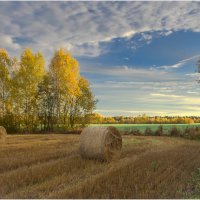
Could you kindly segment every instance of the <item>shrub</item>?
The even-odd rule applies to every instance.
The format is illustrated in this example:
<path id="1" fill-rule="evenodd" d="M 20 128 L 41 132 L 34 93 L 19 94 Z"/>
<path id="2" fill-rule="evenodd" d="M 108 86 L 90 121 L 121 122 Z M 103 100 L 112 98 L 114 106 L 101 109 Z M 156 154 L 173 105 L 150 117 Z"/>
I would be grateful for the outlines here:
<path id="1" fill-rule="evenodd" d="M 170 136 L 174 136 L 177 137 L 181 136 L 181 131 L 175 126 L 174 125 L 170 131 Z"/>
<path id="2" fill-rule="evenodd" d="M 187 128 L 185 131 L 185 136 L 189 137 L 191 139 L 200 139 L 200 128 L 198 127 L 190 127 L 192 128 Z"/>
<path id="3" fill-rule="evenodd" d="M 164 126 L 160 125 L 155 132 L 156 137 L 157 136 L 159 136 L 163 135 L 163 127 Z"/>
<path id="4" fill-rule="evenodd" d="M 130 132 L 130 134 L 138 136 L 143 134 L 142 133 L 140 130 L 136 129 L 132 129 Z"/>
<path id="5" fill-rule="evenodd" d="M 154 135 L 154 134 L 150 127 L 147 127 L 145 130 L 144 134 L 147 135 Z"/>
<path id="6" fill-rule="evenodd" d="M 142 135 L 142 132 L 140 130 L 136 129 L 128 129 L 124 131 L 122 131 L 120 132 L 124 135 L 133 135 L 137 136 Z"/>

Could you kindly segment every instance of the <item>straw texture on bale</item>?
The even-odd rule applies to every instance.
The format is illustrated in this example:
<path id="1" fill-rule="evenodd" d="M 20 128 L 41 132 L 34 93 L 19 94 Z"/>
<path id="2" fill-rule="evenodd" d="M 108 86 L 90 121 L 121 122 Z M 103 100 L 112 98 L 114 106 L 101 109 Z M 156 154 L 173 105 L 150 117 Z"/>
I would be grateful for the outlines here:
<path id="1" fill-rule="evenodd" d="M 115 158 L 119 157 L 122 146 L 122 139 L 121 135 L 118 130 L 114 127 L 110 126 L 111 127 L 89 127 L 84 129 L 81 134 L 80 139 L 80 153 L 83 158 L 90 158 L 103 160 L 108 161 L 114 158 Z"/>
<path id="2" fill-rule="evenodd" d="M 5 142 L 7 133 L 5 128 L 2 126 L 0 126 L 0 143 Z"/>

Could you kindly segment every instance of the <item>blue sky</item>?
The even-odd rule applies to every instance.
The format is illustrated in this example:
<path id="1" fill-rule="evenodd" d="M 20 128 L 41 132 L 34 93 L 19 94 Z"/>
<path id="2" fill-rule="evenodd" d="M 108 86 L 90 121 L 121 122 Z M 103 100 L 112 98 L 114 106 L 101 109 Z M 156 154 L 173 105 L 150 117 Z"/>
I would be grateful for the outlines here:
<path id="1" fill-rule="evenodd" d="M 200 115 L 200 85 L 196 82 L 198 75 L 196 72 L 196 63 L 200 56 L 200 2 L 168 2 L 163 2 L 0 2 L 0 41 L 1 47 L 6 49 L 11 55 L 19 57 L 24 48 L 29 47 L 36 51 L 40 50 L 45 56 L 47 60 L 47 65 L 54 51 L 60 47 L 67 48 L 79 62 L 82 75 L 89 79 L 93 91 L 99 101 L 97 107 L 96 111 L 107 116 L 116 115 L 134 116 L 145 113 L 149 115 Z"/>

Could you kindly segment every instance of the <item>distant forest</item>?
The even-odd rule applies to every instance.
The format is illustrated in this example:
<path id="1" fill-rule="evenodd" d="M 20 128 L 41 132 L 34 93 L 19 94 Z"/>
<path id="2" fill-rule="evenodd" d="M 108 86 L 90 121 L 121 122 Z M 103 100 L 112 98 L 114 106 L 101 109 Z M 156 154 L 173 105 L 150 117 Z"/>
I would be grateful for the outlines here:
<path id="1" fill-rule="evenodd" d="M 111 117 L 106 117 L 98 113 L 94 113 L 88 116 L 90 123 L 95 124 L 185 124 L 200 123 L 200 117 L 194 116 L 183 116 L 185 117 L 179 116 L 152 116 L 154 117 L 150 116 L 145 115 L 145 114 L 134 117 L 117 116 Z"/>

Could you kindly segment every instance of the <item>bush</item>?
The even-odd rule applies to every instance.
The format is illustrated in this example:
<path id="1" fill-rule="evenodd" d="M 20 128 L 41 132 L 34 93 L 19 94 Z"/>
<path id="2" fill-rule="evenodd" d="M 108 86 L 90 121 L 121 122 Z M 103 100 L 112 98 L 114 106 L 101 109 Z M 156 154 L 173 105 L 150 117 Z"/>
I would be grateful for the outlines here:
<path id="1" fill-rule="evenodd" d="M 174 125 L 170 131 L 170 136 L 180 137 L 181 135 L 181 131 L 175 126 Z"/>
<path id="2" fill-rule="evenodd" d="M 137 136 L 142 135 L 142 132 L 140 130 L 136 129 L 128 129 L 120 132 L 124 135 L 133 135 Z"/>
<path id="3" fill-rule="evenodd" d="M 130 134 L 138 136 L 143 134 L 142 133 L 140 130 L 136 129 L 132 129 L 130 132 Z"/>
<path id="4" fill-rule="evenodd" d="M 150 127 L 147 127 L 145 130 L 144 134 L 147 135 L 154 135 L 154 134 Z"/>
<path id="5" fill-rule="evenodd" d="M 157 136 L 159 136 L 163 135 L 163 127 L 164 126 L 160 125 L 155 132 L 156 137 Z"/>
<path id="6" fill-rule="evenodd" d="M 188 126 L 185 130 L 185 136 L 191 139 L 200 139 L 200 128 L 198 127 L 194 127 L 188 128 Z"/>

